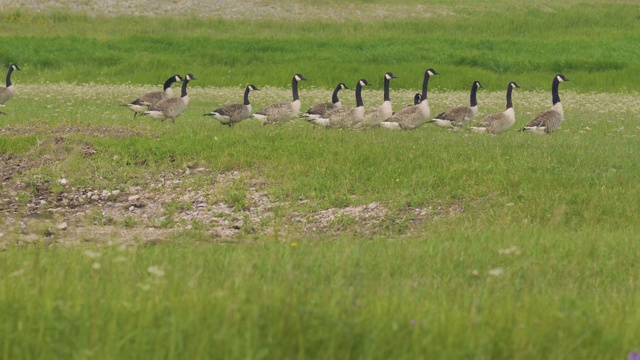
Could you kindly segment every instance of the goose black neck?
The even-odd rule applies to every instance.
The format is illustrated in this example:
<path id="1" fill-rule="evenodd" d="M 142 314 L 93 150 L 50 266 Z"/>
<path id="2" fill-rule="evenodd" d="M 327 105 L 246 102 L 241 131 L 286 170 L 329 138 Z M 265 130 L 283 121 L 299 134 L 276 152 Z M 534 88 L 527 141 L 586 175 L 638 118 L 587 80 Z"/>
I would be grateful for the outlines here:
<path id="1" fill-rule="evenodd" d="M 298 89 L 298 81 L 297 81 L 295 76 L 294 75 L 292 82 L 292 89 L 293 101 L 299 100 Z"/>
<path id="2" fill-rule="evenodd" d="M 250 89 L 248 86 L 245 90 L 244 95 L 244 105 L 250 105 L 249 98 Z"/>
<path id="3" fill-rule="evenodd" d="M 552 100 L 554 105 L 560 102 L 559 92 L 558 91 L 559 87 L 559 83 L 560 83 L 557 78 L 554 78 L 554 80 L 552 83 Z"/>
<path id="4" fill-rule="evenodd" d="M 426 101 L 427 99 L 427 89 L 430 76 L 429 71 L 425 72 L 424 81 L 423 79 L 422 94 L 421 101 Z"/>
<path id="5" fill-rule="evenodd" d="M 362 89 L 362 86 L 359 82 L 356 87 L 356 107 L 362 107 L 364 106 L 361 93 Z"/>
<path id="6" fill-rule="evenodd" d="M 6 87 L 8 87 L 12 85 L 11 79 L 11 75 L 14 69 L 13 70 L 13 66 L 9 68 L 6 79 Z"/>
<path id="7" fill-rule="evenodd" d="M 335 104 L 339 102 L 338 93 L 340 89 L 341 91 L 341 87 L 339 84 L 334 90 L 332 96 L 332 103 Z"/>
<path id="8" fill-rule="evenodd" d="M 513 87 L 509 83 L 507 90 L 507 97 L 506 95 L 507 100 L 506 109 L 512 108 L 513 107 L 512 100 L 512 93 Z"/>
<path id="9" fill-rule="evenodd" d="M 472 107 L 477 106 L 477 87 L 475 83 L 472 87 L 470 95 L 470 106 Z"/>
<path id="10" fill-rule="evenodd" d="M 168 79 L 164 82 L 163 88 L 165 91 L 169 88 L 170 88 L 173 82 L 175 82 L 175 77 L 172 77 Z"/>
<path id="11" fill-rule="evenodd" d="M 384 101 L 390 101 L 390 95 L 389 91 L 390 83 L 390 79 L 385 76 L 384 79 Z"/>
<path id="12" fill-rule="evenodd" d="M 183 97 L 187 96 L 187 86 L 190 80 L 189 80 L 185 78 L 183 81 L 181 91 L 181 97 Z"/>

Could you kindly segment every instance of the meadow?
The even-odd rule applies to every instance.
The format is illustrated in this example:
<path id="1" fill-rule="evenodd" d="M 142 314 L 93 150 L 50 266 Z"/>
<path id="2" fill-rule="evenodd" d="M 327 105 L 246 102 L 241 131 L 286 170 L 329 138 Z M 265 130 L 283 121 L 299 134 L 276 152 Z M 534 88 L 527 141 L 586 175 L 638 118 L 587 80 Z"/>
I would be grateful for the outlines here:
<path id="1" fill-rule="evenodd" d="M 640 281 L 636 265 L 639 255 L 640 165 L 635 161 L 640 130 L 638 4 L 623 1 L 551 2 L 538 0 L 527 5 L 482 1 L 471 4 L 360 1 L 346 10 L 362 6 L 376 16 L 345 16 L 342 3 L 331 1 L 272 2 L 276 10 L 296 5 L 295 17 L 204 17 L 188 11 L 170 16 L 93 16 L 87 9 L 5 9 L 0 15 L 2 63 L 22 66 L 12 77 L 19 91 L 2 109 L 0 120 L 0 358 L 181 358 L 546 359 L 621 359 L 640 347 Z M 250 95 L 254 108 L 290 98 L 290 77 L 298 71 L 310 79 L 299 88 L 304 108 L 329 99 L 332 88 L 342 80 L 352 87 L 362 77 L 375 85 L 364 92 L 365 107 L 382 102 L 382 74 L 394 71 L 391 95 L 395 110 L 410 102 L 428 66 L 442 73 L 431 80 L 429 97 L 432 113 L 467 102 L 471 81 L 480 80 L 484 87 L 478 94 L 481 116 L 503 109 L 506 84 L 515 80 L 523 87 L 513 92 L 517 121 L 513 129 L 496 137 L 429 126 L 406 132 L 321 129 L 299 119 L 280 126 L 263 126 L 249 119 L 229 129 L 201 115 L 219 105 L 240 100 L 244 85 L 252 83 L 262 89 Z M 191 72 L 200 79 L 189 84 L 190 108 L 173 123 L 137 118 L 121 105 L 154 88 L 170 75 Z M 532 136 L 515 131 L 551 104 L 550 81 L 557 72 L 572 80 L 559 86 L 567 120 L 551 136 Z M 347 107 L 354 104 L 352 91 L 340 94 Z M 318 20 L 304 14 L 334 12 Z M 389 11 L 416 8 L 423 12 Z"/>

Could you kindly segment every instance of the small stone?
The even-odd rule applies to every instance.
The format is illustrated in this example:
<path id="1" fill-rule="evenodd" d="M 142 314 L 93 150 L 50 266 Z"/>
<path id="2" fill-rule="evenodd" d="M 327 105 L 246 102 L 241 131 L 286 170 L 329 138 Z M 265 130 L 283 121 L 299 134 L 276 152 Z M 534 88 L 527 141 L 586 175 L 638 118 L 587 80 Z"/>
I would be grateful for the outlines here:
<path id="1" fill-rule="evenodd" d="M 62 222 L 64 223 L 61 223 L 57 225 L 57 229 L 62 230 L 66 230 L 68 228 L 68 224 L 66 222 Z"/>
<path id="2" fill-rule="evenodd" d="M 136 208 L 134 206 L 130 206 L 129 209 L 129 211 L 132 211 Z"/>
<path id="3" fill-rule="evenodd" d="M 110 193 L 114 196 L 118 196 L 120 194 L 120 190 L 114 190 Z"/>
<path id="4" fill-rule="evenodd" d="M 138 200 L 140 197 L 140 195 L 132 195 L 128 197 L 128 201 L 130 201 L 130 202 Z"/>
<path id="5" fill-rule="evenodd" d="M 64 178 L 60 179 L 58 179 L 58 183 L 62 185 L 64 185 L 68 184 L 68 180 Z"/>

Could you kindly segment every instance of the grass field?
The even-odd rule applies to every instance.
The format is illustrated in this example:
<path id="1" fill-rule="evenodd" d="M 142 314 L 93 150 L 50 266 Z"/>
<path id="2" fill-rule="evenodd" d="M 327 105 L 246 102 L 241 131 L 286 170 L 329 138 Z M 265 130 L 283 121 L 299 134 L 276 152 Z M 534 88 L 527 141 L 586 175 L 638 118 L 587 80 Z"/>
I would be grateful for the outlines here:
<path id="1" fill-rule="evenodd" d="M 539 0 L 523 5 L 484 1 L 461 5 L 453 2 L 363 1 L 347 6 L 335 1 L 247 2 L 247 14 L 233 19 L 222 10 L 237 3 L 204 4 L 213 16 L 203 16 L 187 1 L 179 14 L 168 18 L 154 10 L 142 18 L 115 11 L 94 18 L 102 3 L 68 1 L 63 8 L 4 7 L 1 17 L 0 63 L 23 67 L 12 76 L 19 92 L 2 108 L 0 128 L 0 359 L 300 358 L 427 359 L 622 359 L 640 347 L 639 277 L 640 165 L 635 161 L 640 133 L 638 4 L 624 1 L 550 2 Z M 485 87 L 478 94 L 481 115 L 503 110 L 505 85 L 513 79 L 523 87 L 513 92 L 517 122 L 513 129 L 496 137 L 426 126 L 407 132 L 320 129 L 300 120 L 279 126 L 262 126 L 251 119 L 229 129 L 201 115 L 221 104 L 239 101 L 247 82 L 262 88 L 251 95 L 254 109 L 290 98 L 289 81 L 296 71 L 310 78 L 299 89 L 304 108 L 328 99 L 335 83 L 366 78 L 375 85 L 363 93 L 366 107 L 380 104 L 383 72 L 394 71 L 391 95 L 395 110 L 410 102 L 427 66 L 442 72 L 431 80 L 429 97 L 432 113 L 467 102 L 471 81 L 480 80 Z M 169 74 L 192 72 L 200 79 L 190 83 L 190 108 L 174 123 L 138 118 L 121 105 L 158 86 Z M 552 136 L 532 136 L 515 131 L 551 104 L 550 81 L 559 71 L 572 80 L 559 86 L 567 120 Z M 342 92 L 344 105 L 354 106 L 353 92 Z M 289 9 L 296 19 L 282 16 Z"/>

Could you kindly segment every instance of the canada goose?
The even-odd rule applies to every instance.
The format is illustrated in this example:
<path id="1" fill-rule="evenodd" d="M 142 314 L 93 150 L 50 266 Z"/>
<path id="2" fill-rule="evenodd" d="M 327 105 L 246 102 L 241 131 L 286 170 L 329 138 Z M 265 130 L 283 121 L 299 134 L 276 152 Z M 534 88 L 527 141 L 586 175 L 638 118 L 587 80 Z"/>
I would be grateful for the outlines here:
<path id="1" fill-rule="evenodd" d="M 292 88 L 293 102 L 282 102 L 269 105 L 265 107 L 253 114 L 253 117 L 260 121 L 263 124 L 270 124 L 284 122 L 291 120 L 293 117 L 297 116 L 300 110 L 301 104 L 298 94 L 298 81 L 307 80 L 302 74 L 294 74 L 292 81 Z"/>
<path id="2" fill-rule="evenodd" d="M 340 108 L 327 113 L 319 118 L 308 120 L 312 123 L 329 127 L 349 127 L 354 125 L 363 119 L 365 112 L 364 106 L 361 93 L 363 86 L 369 86 L 370 84 L 364 79 L 360 79 L 357 84 L 355 92 L 356 102 L 356 108 Z"/>
<path id="3" fill-rule="evenodd" d="M 189 97 L 187 93 L 187 85 L 192 80 L 198 80 L 193 74 L 187 74 L 183 80 L 181 91 L 181 98 L 170 98 L 162 100 L 151 106 L 149 110 L 142 113 L 142 115 L 148 115 L 155 119 L 159 119 L 162 120 L 170 118 L 174 122 L 179 115 L 187 109 L 189 102 Z"/>
<path id="4" fill-rule="evenodd" d="M 549 134 L 556 130 L 564 119 L 563 107 L 560 101 L 559 92 L 558 94 L 559 83 L 565 81 L 570 81 L 563 74 L 557 74 L 554 78 L 552 84 L 552 100 L 553 104 L 550 109 L 540 113 L 523 128 L 520 131 L 528 132 L 538 134 Z"/>
<path id="5" fill-rule="evenodd" d="M 379 126 L 382 122 L 392 117 L 393 113 L 392 109 L 392 105 L 390 99 L 389 88 L 391 79 L 398 78 L 391 72 L 387 72 L 384 76 L 384 96 L 382 105 L 365 113 L 365 115 L 361 122 L 356 125 L 360 128 L 369 127 L 375 127 Z"/>
<path id="6" fill-rule="evenodd" d="M 245 87 L 244 96 L 244 104 L 234 103 L 225 105 L 206 114 L 202 114 L 205 116 L 212 116 L 218 120 L 221 124 L 231 126 L 251 116 L 252 107 L 249 101 L 249 94 L 251 90 L 259 91 L 259 89 L 253 85 L 249 85 Z"/>
<path id="7" fill-rule="evenodd" d="M 438 72 L 431 68 L 430 68 L 425 71 L 420 102 L 418 105 L 410 106 L 397 111 L 390 119 L 381 123 L 382 126 L 389 129 L 400 130 L 410 130 L 415 129 L 423 125 L 430 118 L 430 109 L 428 104 L 427 93 L 428 82 L 430 77 L 439 74 Z"/>
<path id="8" fill-rule="evenodd" d="M 338 92 L 343 89 L 348 89 L 347 85 L 340 83 L 334 90 L 332 96 L 332 102 L 326 102 L 315 105 L 302 115 L 305 118 L 309 120 L 318 118 L 323 115 L 330 111 L 340 108 L 342 108 L 342 104 L 338 97 Z"/>
<path id="9" fill-rule="evenodd" d="M 179 82 L 183 80 L 180 75 L 173 75 L 167 79 L 164 83 L 162 92 L 159 91 L 155 92 L 149 92 L 141 96 L 130 103 L 122 105 L 127 107 L 134 112 L 134 120 L 138 114 L 148 110 L 150 106 L 152 106 L 156 103 L 162 100 L 169 98 L 173 98 L 174 96 L 171 86 L 174 82 Z"/>
<path id="10" fill-rule="evenodd" d="M 489 115 L 470 129 L 475 132 L 485 132 L 494 134 L 498 134 L 507 130 L 513 126 L 515 122 L 515 114 L 512 102 L 512 89 L 521 87 L 514 82 L 510 82 L 507 87 L 506 104 L 506 111 Z"/>
<path id="11" fill-rule="evenodd" d="M 21 70 L 16 64 L 12 64 L 9 68 L 6 78 L 6 87 L 0 87 L 0 106 L 4 106 L 5 102 L 12 98 L 16 91 L 15 87 L 11 81 L 11 75 L 14 70 Z"/>
<path id="12" fill-rule="evenodd" d="M 478 88 L 482 88 L 482 87 L 479 81 L 474 81 L 471 88 L 470 99 L 470 106 L 463 106 L 450 108 L 436 116 L 436 118 L 428 122 L 430 123 L 434 123 L 438 126 L 455 130 L 464 125 L 475 117 L 478 112 L 478 107 L 476 95 Z"/>

